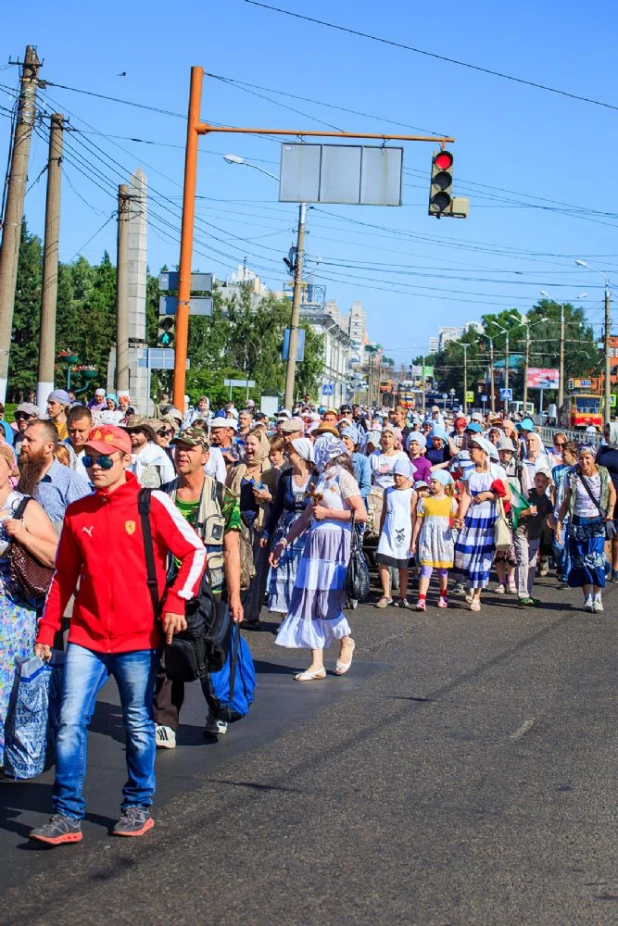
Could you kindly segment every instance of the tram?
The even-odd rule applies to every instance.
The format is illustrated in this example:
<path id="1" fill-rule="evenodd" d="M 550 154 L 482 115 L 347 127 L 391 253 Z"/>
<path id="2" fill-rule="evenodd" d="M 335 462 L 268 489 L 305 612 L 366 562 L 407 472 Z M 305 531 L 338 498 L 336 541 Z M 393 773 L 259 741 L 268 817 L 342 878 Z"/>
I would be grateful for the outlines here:
<path id="1" fill-rule="evenodd" d="M 603 428 L 603 401 L 600 395 L 584 392 L 575 392 L 566 396 L 559 414 L 559 423 L 561 427 L 572 429 L 584 429 L 592 425 L 599 429 Z"/>

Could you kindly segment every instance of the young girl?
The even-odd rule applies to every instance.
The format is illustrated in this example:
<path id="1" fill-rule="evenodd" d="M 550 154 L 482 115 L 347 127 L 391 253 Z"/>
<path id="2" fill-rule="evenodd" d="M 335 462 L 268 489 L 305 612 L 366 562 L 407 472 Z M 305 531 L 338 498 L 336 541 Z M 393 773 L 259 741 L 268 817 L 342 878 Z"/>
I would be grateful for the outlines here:
<path id="1" fill-rule="evenodd" d="M 406 597 L 409 573 L 408 563 L 412 536 L 414 511 L 413 504 L 414 491 L 411 480 L 412 467 L 408 458 L 403 455 L 395 461 L 392 471 L 394 486 L 386 488 L 380 526 L 380 535 L 375 559 L 379 567 L 379 574 L 383 595 L 377 603 L 377 608 L 385 608 L 394 601 L 390 594 L 390 579 L 389 566 L 399 570 L 399 598 L 395 606 L 407 608 L 408 604 Z"/>
<path id="2" fill-rule="evenodd" d="M 417 509 L 412 542 L 412 550 L 420 567 L 419 594 L 416 609 L 420 611 L 426 611 L 426 596 L 434 567 L 438 570 L 440 589 L 438 608 L 446 608 L 448 604 L 447 592 L 448 582 L 448 570 L 453 567 L 454 551 L 454 543 L 452 535 L 452 521 L 457 508 L 457 503 L 452 493 L 453 479 L 446 470 L 433 470 L 430 479 L 430 496 L 419 501 Z"/>

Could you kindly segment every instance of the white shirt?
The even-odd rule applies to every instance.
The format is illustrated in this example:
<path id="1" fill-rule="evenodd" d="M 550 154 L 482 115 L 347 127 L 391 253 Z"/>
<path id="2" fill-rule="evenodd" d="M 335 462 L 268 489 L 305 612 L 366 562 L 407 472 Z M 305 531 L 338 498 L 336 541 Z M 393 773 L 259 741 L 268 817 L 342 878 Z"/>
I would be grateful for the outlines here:
<path id="1" fill-rule="evenodd" d="M 174 480 L 176 474 L 172 463 L 169 457 L 165 451 L 155 443 L 148 441 L 140 452 L 132 454 L 132 461 L 128 469 L 134 474 L 141 484 L 143 472 L 147 467 L 152 467 L 158 470 L 162 485 Z"/>
<path id="2" fill-rule="evenodd" d="M 204 468 L 205 473 L 213 478 L 218 482 L 225 484 L 227 472 L 225 462 L 221 450 L 217 447 L 211 445 L 209 459 Z"/>

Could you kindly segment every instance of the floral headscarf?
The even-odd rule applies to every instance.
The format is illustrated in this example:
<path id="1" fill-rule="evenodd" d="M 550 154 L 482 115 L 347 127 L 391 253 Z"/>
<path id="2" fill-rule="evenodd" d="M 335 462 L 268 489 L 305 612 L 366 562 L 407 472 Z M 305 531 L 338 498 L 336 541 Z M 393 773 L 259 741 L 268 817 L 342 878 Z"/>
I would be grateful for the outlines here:
<path id="1" fill-rule="evenodd" d="M 328 434 L 319 437 L 315 442 L 314 449 L 315 462 L 318 470 L 322 473 L 331 461 L 339 456 L 348 454 L 344 443 L 338 438 Z"/>

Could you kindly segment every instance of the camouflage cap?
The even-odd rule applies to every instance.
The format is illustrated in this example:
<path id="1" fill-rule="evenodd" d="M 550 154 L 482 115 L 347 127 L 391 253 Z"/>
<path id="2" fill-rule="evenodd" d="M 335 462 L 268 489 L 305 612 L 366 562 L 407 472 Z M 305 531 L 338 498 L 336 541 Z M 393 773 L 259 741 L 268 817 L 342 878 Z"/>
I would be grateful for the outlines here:
<path id="1" fill-rule="evenodd" d="M 178 435 L 170 442 L 173 444 L 183 443 L 192 446 L 202 446 L 207 450 L 209 446 L 208 437 L 205 431 L 200 428 L 194 427 L 190 427 L 178 433 Z"/>

